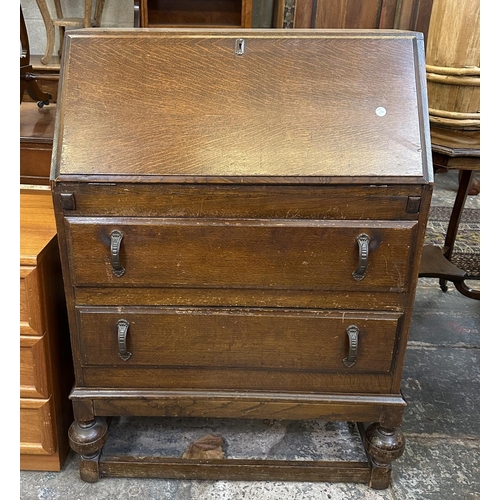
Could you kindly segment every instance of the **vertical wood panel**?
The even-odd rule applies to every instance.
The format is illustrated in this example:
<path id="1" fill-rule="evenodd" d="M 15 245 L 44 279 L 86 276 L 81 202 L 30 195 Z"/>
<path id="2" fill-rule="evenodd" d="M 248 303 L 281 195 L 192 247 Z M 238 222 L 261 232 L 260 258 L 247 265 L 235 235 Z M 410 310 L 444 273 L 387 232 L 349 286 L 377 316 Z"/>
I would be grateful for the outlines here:
<path id="1" fill-rule="evenodd" d="M 400 0 L 382 0 L 380 7 L 379 24 L 378 28 L 383 29 L 393 29 L 395 26 L 396 17 L 398 10 L 398 5 L 400 2 Z"/>
<path id="2" fill-rule="evenodd" d="M 251 28 L 252 26 L 252 1 L 250 0 L 242 0 L 242 5 L 241 10 L 242 8 L 241 17 L 241 26 L 244 28 Z"/>
<path id="3" fill-rule="evenodd" d="M 422 32 L 424 35 L 424 42 L 428 41 L 427 40 L 431 14 L 434 0 L 418 0 L 417 5 L 415 20 L 412 29 L 416 31 Z"/>
<path id="4" fill-rule="evenodd" d="M 414 14 L 417 0 L 400 0 L 400 4 L 399 17 L 396 22 L 397 24 L 396 28 L 403 30 L 411 30 L 413 25 L 414 19 Z"/>
<path id="5" fill-rule="evenodd" d="M 294 28 L 315 28 L 315 19 L 313 19 L 313 12 L 315 11 L 315 7 L 317 7 L 318 0 L 300 0 L 296 2 L 295 11 L 295 19 Z"/>
<path id="6" fill-rule="evenodd" d="M 346 28 L 361 29 L 374 29 L 378 28 L 379 22 L 379 16 L 381 4 L 381 0 L 373 1 L 358 0 L 354 1 L 350 1 L 344 5 L 346 6 L 344 24 Z"/>
<path id="7" fill-rule="evenodd" d="M 302 28 L 367 29 L 394 29 L 411 30 L 423 32 L 425 37 L 427 36 L 433 0 L 276 0 L 274 27 Z"/>
<path id="8" fill-rule="evenodd" d="M 315 27 L 320 29 L 323 28 L 331 28 L 335 29 L 344 27 L 346 0 L 318 0 L 316 17 L 315 22 Z"/>

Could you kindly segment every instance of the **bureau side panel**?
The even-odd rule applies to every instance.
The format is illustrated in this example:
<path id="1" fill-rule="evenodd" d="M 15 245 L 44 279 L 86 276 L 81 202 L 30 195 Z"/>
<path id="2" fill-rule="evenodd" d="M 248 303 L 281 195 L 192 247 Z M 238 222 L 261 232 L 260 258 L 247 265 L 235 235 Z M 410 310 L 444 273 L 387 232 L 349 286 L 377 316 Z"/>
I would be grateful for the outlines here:
<path id="1" fill-rule="evenodd" d="M 400 338 L 396 346 L 394 357 L 394 376 L 392 390 L 391 392 L 399 391 L 403 374 L 405 356 L 408 339 L 410 334 L 411 322 L 418 280 L 427 223 L 433 189 L 433 183 L 423 187 L 421 205 L 420 203 L 419 219 L 411 246 L 408 250 L 410 265 L 408 271 L 409 288 L 405 298 L 406 300 L 405 314 L 402 321 Z"/>

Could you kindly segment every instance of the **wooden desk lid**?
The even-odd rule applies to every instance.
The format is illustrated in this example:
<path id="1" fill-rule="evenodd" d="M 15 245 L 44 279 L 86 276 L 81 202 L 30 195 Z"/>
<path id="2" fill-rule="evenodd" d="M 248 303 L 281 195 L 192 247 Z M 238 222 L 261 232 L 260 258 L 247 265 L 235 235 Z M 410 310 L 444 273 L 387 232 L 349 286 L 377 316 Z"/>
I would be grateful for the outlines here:
<path id="1" fill-rule="evenodd" d="M 61 67 L 62 85 L 60 89 L 51 177 L 117 176 L 114 180 L 157 180 L 177 182 L 214 182 L 235 179 L 241 182 L 304 182 L 304 177 L 317 182 L 363 182 L 372 177 L 391 182 L 403 176 L 408 183 L 430 180 L 430 152 L 423 41 L 419 33 L 388 30 L 305 30 L 108 29 L 68 31 Z"/>

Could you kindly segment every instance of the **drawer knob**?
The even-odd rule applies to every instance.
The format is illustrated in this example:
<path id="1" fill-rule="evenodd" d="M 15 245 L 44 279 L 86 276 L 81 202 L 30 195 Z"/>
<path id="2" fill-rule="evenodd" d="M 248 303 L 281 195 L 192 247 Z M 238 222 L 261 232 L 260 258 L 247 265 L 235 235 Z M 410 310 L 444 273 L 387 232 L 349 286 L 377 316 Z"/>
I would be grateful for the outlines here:
<path id="1" fill-rule="evenodd" d="M 356 238 L 358 245 L 359 253 L 358 262 L 358 266 L 356 270 L 352 274 L 352 275 L 356 281 L 360 281 L 365 277 L 368 264 L 369 248 L 370 238 L 367 234 L 363 233 Z"/>
<path id="2" fill-rule="evenodd" d="M 111 243 L 110 242 L 111 262 L 113 272 L 117 277 L 121 277 L 125 273 L 125 269 L 123 268 L 120 262 L 120 248 L 123 237 L 123 234 L 117 230 L 113 230 L 110 235 Z"/>
<path id="3" fill-rule="evenodd" d="M 132 354 L 127 349 L 126 343 L 128 330 L 129 326 L 129 322 L 125 319 L 121 319 L 117 321 L 118 337 L 118 345 L 119 353 L 118 351 L 119 356 L 122 360 L 126 361 L 130 358 Z"/>
<path id="4" fill-rule="evenodd" d="M 359 331 L 358 327 L 354 325 L 350 325 L 347 329 L 346 332 L 348 336 L 349 343 L 349 347 L 348 356 L 342 360 L 347 367 L 352 367 L 356 362 L 358 346 L 359 335 Z"/>

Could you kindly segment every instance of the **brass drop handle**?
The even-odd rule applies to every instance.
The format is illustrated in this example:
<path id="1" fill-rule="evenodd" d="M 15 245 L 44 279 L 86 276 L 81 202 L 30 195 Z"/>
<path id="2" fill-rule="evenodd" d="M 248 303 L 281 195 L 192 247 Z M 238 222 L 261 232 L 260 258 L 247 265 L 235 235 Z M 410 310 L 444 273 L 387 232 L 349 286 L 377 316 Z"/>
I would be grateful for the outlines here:
<path id="1" fill-rule="evenodd" d="M 346 330 L 348 336 L 349 342 L 349 347 L 348 356 L 342 360 L 347 367 L 352 367 L 356 362 L 359 340 L 359 331 L 358 327 L 354 325 L 350 325 Z"/>
<path id="2" fill-rule="evenodd" d="M 367 234 L 363 233 L 356 238 L 358 245 L 359 253 L 358 262 L 358 266 L 356 270 L 352 274 L 352 275 L 356 281 L 360 281 L 365 277 L 368 264 L 369 248 L 370 238 Z"/>
<path id="3" fill-rule="evenodd" d="M 110 246 L 111 262 L 113 274 L 120 278 L 125 272 L 125 268 L 123 268 L 120 262 L 120 251 L 121 243 L 123 238 L 123 234 L 118 230 L 113 230 L 110 235 Z"/>
<path id="4" fill-rule="evenodd" d="M 126 361 L 130 358 L 132 354 L 127 349 L 126 340 L 127 342 L 127 335 L 129 326 L 129 322 L 124 319 L 119 319 L 117 323 L 118 345 L 118 352 L 119 356 L 122 360 Z"/>

